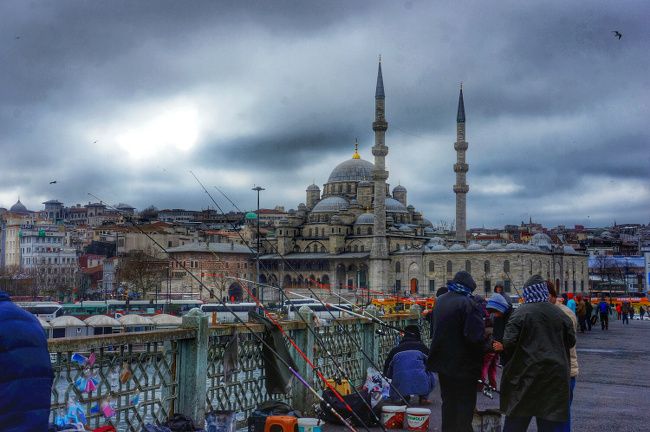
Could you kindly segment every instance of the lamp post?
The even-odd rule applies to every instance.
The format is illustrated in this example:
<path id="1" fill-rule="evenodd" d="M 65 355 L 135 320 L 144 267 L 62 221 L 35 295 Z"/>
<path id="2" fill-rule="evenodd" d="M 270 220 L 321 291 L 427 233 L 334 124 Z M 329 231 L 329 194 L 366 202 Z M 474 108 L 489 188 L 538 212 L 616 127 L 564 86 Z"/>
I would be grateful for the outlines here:
<path id="1" fill-rule="evenodd" d="M 266 189 L 260 186 L 259 186 L 255 186 L 251 189 L 257 192 L 257 237 L 256 260 L 256 282 L 258 283 L 260 300 L 262 303 L 264 300 L 264 286 L 259 285 L 260 281 L 259 253 L 260 253 L 260 192 Z"/>

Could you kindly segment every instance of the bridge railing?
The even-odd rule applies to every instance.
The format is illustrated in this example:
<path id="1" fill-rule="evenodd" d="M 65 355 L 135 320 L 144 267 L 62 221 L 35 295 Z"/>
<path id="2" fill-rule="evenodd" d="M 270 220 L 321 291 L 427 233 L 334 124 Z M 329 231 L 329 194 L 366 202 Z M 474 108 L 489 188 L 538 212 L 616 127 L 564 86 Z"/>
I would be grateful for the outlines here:
<path id="1" fill-rule="evenodd" d="M 263 325 L 249 324 L 250 330 L 242 325 L 220 325 L 209 327 L 207 317 L 186 315 L 181 329 L 49 340 L 49 346 L 55 376 L 52 392 L 51 421 L 76 410 L 69 408 L 77 406 L 91 428 L 111 423 L 118 431 L 141 432 L 143 424 L 164 422 L 172 413 L 181 413 L 191 417 L 201 424 L 206 412 L 213 410 L 235 410 L 240 427 L 258 405 L 269 399 L 282 400 L 306 412 L 312 411 L 315 399 L 297 380 L 288 394 L 269 395 L 266 390 L 262 345 L 252 333 L 263 336 Z M 335 358 L 354 385 L 362 385 L 370 362 L 358 347 L 381 369 L 388 351 L 397 344 L 398 333 L 358 318 L 334 320 L 325 326 L 317 326 L 310 320 L 311 332 L 303 321 L 282 322 L 282 326 L 299 347 L 327 378 L 339 376 L 331 357 Z M 302 377 L 319 389 L 324 387 L 311 368 L 293 348 L 288 348 Z M 428 342 L 428 324 L 416 316 L 382 317 L 393 326 L 401 328 L 409 324 L 420 324 L 424 341 Z M 234 343 L 236 356 L 231 345 L 229 357 L 224 361 L 226 346 Z M 226 369 L 230 369 L 232 376 L 226 377 Z M 107 407 L 107 403 L 115 410 L 113 414 Z M 94 363 L 83 361 L 94 357 Z"/>

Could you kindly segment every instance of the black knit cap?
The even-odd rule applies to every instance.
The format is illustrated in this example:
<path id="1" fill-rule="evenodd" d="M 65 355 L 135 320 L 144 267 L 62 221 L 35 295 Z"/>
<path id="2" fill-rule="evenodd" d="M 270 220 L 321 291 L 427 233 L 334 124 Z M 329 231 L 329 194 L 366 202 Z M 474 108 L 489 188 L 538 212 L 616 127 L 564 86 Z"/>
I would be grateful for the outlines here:
<path id="1" fill-rule="evenodd" d="M 406 335 L 411 335 L 409 336 L 417 337 L 419 340 L 421 337 L 420 328 L 416 325 L 407 325 L 403 330 Z"/>
<path id="2" fill-rule="evenodd" d="M 453 282 L 456 283 L 460 284 L 468 288 L 473 292 L 476 288 L 476 284 L 474 280 L 470 274 L 468 272 L 464 271 L 459 271 L 454 277 Z"/>

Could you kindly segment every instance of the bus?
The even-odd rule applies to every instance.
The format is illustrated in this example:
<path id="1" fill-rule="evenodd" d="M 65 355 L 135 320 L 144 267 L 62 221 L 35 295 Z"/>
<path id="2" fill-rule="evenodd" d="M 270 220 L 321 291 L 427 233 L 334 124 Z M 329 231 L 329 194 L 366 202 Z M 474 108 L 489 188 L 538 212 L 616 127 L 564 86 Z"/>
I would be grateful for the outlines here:
<path id="1" fill-rule="evenodd" d="M 103 301 L 82 301 L 75 303 L 71 303 L 62 305 L 64 315 L 69 315 L 82 318 L 101 314 L 113 316 L 119 315 L 132 314 L 153 315 L 157 313 L 164 312 L 172 315 L 181 316 L 185 314 L 193 308 L 198 308 L 204 303 L 200 300 L 160 300 L 157 302 L 153 300 L 130 300 L 128 303 L 124 300 L 107 300 Z"/>
<path id="2" fill-rule="evenodd" d="M 249 311 L 257 311 L 257 303 L 227 303 L 223 304 L 217 303 L 205 303 L 200 306 L 201 311 L 208 317 L 215 317 L 211 322 L 224 323 L 239 323 L 240 321 L 235 318 L 235 314 L 241 321 L 248 322 L 249 320 Z"/>
<path id="3" fill-rule="evenodd" d="M 62 306 L 56 302 L 16 302 L 16 305 L 33 314 L 37 317 L 49 322 L 53 319 L 64 314 Z"/>

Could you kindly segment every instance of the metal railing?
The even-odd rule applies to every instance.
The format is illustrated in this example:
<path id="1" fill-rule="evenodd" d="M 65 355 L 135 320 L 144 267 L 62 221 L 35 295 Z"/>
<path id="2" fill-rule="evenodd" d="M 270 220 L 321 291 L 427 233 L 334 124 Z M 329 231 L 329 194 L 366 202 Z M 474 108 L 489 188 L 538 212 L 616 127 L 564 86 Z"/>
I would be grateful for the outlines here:
<path id="1" fill-rule="evenodd" d="M 53 361 L 54 379 L 51 401 L 51 422 L 75 412 L 86 416 L 86 424 L 92 428 L 111 423 L 119 431 L 140 432 L 145 423 L 163 423 L 172 413 L 182 413 L 202 424 L 206 412 L 217 410 L 236 411 L 240 427 L 257 406 L 269 399 L 282 400 L 305 412 L 313 411 L 313 396 L 297 381 L 288 394 L 269 395 L 266 390 L 262 345 L 245 326 L 232 324 L 209 327 L 207 317 L 189 314 L 184 317 L 182 329 L 49 340 L 49 350 Z M 327 326 L 313 327 L 323 342 L 322 347 L 304 322 L 282 322 L 283 327 L 325 376 L 338 376 L 331 357 L 336 359 L 354 385 L 362 385 L 370 363 L 357 347 L 361 347 L 380 369 L 387 354 L 397 343 L 397 333 L 365 320 L 355 318 L 332 321 Z M 417 316 L 382 317 L 393 326 L 402 327 L 408 324 L 420 324 L 424 342 L 428 343 L 429 326 Z M 318 388 L 324 388 L 311 369 L 295 350 L 290 348 L 299 373 Z M 233 337 L 237 337 L 236 364 L 228 381 L 224 368 L 224 353 L 227 345 L 233 342 Z M 264 329 L 260 324 L 249 324 L 250 330 L 262 336 Z"/>

